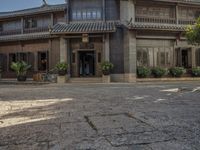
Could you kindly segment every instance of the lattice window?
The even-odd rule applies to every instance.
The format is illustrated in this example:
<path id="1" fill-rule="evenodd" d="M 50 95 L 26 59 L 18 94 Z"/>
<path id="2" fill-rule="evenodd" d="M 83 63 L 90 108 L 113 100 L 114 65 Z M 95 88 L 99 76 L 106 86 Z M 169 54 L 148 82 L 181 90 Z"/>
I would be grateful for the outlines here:
<path id="1" fill-rule="evenodd" d="M 163 18 L 163 17 L 168 18 L 173 18 L 175 17 L 175 13 L 174 8 L 168 7 L 151 6 L 150 6 L 136 6 L 136 16 L 139 17 L 148 17 Z"/>
<path id="2" fill-rule="evenodd" d="M 72 13 L 72 20 L 100 20 L 102 17 L 102 10 L 98 8 L 96 9 L 89 9 L 77 10 L 73 10 Z"/>

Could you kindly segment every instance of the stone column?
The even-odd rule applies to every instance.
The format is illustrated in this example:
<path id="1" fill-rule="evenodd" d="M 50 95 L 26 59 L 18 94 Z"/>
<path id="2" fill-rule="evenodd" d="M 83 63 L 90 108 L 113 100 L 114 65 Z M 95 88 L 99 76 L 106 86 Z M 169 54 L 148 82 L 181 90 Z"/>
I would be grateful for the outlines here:
<path id="1" fill-rule="evenodd" d="M 132 18 L 132 23 L 136 22 L 135 21 L 135 0 L 125 0 L 127 1 L 123 0 L 120 0 L 120 19 L 123 23 L 127 23 L 128 20 L 129 22 Z"/>
<path id="2" fill-rule="evenodd" d="M 105 14 L 106 16 L 105 12 L 106 14 L 105 10 L 106 4 L 105 6 L 106 1 L 105 3 L 106 0 L 102 0 L 103 10 L 103 21 L 107 20 L 106 19 Z"/>
<path id="3" fill-rule="evenodd" d="M 136 33 L 134 31 L 126 30 L 125 29 L 124 38 L 125 36 L 124 43 L 124 67 L 125 77 L 124 77 L 126 82 L 135 82 L 136 80 L 136 67 L 137 69 L 136 62 L 137 62 L 136 55 Z"/>
<path id="4" fill-rule="evenodd" d="M 192 47 L 191 49 L 192 59 L 191 57 L 192 61 L 192 66 L 193 68 L 196 67 L 196 54 L 195 56 L 196 51 L 195 47 Z"/>
<path id="5" fill-rule="evenodd" d="M 34 70 L 35 72 L 38 71 L 38 53 L 36 52 L 34 52 L 34 59 L 35 57 L 34 62 Z"/>
<path id="6" fill-rule="evenodd" d="M 176 12 L 176 24 L 179 24 L 179 8 L 177 4 L 176 6 L 176 10 L 175 8 Z"/>
<path id="7" fill-rule="evenodd" d="M 60 62 L 67 62 L 67 40 L 65 38 L 61 37 L 60 40 Z"/>
<path id="8" fill-rule="evenodd" d="M 106 35 L 105 33 L 104 40 L 104 60 L 106 61 L 110 61 L 110 38 L 108 32 Z"/>
<path id="9" fill-rule="evenodd" d="M 21 21 L 21 34 L 25 33 L 24 32 L 24 20 L 22 16 Z"/>

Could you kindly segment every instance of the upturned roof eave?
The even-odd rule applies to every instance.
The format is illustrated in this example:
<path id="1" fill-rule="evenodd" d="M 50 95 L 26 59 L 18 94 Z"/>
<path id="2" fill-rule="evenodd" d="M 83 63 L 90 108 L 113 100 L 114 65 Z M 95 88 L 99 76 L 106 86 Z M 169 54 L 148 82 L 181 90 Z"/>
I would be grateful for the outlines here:
<path id="1" fill-rule="evenodd" d="M 15 11 L 4 12 L 0 12 L 0 19 L 7 19 L 15 17 L 19 17 L 29 15 L 35 15 L 43 13 L 56 12 L 60 11 L 64 11 L 66 8 L 66 4 L 60 4 L 56 5 L 43 5 L 39 7 L 37 7 L 26 9 Z"/>

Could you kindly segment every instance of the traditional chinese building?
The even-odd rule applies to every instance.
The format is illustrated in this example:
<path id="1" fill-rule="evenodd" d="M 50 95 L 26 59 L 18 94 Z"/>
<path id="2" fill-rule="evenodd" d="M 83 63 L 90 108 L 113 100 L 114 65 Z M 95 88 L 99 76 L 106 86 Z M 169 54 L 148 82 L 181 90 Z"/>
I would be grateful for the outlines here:
<path id="1" fill-rule="evenodd" d="M 0 64 L 3 69 L 3 77 L 14 77 L 14 74 L 10 68 L 11 61 L 24 60 L 33 66 L 30 75 L 39 72 L 45 72 L 53 68 L 59 62 L 66 61 L 69 65 L 69 73 L 71 78 L 84 77 L 101 77 L 102 75 L 100 68 L 101 62 L 106 61 L 112 62 L 115 66 L 112 72 L 112 81 L 134 82 L 136 78 L 136 70 L 137 66 L 145 66 L 152 67 L 159 66 L 164 67 L 181 66 L 188 68 L 200 65 L 200 48 L 188 44 L 184 36 L 184 32 L 188 24 L 194 24 L 195 20 L 200 14 L 200 2 L 192 0 L 67 0 L 65 4 L 59 5 L 51 5 L 45 4 L 41 7 L 16 11 L 0 13 Z"/>

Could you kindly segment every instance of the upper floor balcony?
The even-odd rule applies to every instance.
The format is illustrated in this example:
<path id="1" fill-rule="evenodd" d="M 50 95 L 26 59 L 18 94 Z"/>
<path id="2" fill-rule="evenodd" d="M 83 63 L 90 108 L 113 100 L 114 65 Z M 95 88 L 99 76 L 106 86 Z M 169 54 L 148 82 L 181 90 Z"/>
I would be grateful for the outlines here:
<path id="1" fill-rule="evenodd" d="M 182 6 L 175 5 L 165 6 L 159 6 L 157 5 L 153 6 L 149 6 L 144 4 L 142 5 L 136 5 L 135 22 L 138 23 L 144 23 L 161 24 L 183 25 L 193 25 L 198 17 L 200 16 L 200 5 L 198 9 L 198 7 Z"/>
<path id="2" fill-rule="evenodd" d="M 49 5 L 45 4 L 40 7 L 33 8 L 15 11 L 7 12 L 0 12 L 0 36 L 18 35 L 23 34 L 40 33 L 45 32 L 45 33 L 49 31 L 49 27 L 59 22 L 63 22 L 65 19 L 65 14 L 66 4 L 56 5 Z"/>
<path id="3" fill-rule="evenodd" d="M 6 36 L 10 35 L 25 34 L 33 33 L 44 32 L 48 32 L 49 31 L 49 27 L 47 26 L 43 26 L 45 27 L 41 27 L 26 29 L 16 29 L 12 30 L 0 31 L 0 36 Z"/>
<path id="4" fill-rule="evenodd" d="M 186 25 L 193 25 L 196 21 L 196 19 L 182 19 L 176 20 L 176 18 L 164 18 L 148 17 L 136 16 L 135 18 L 135 22 L 140 23 L 148 23 L 163 24 L 171 24 Z"/>

